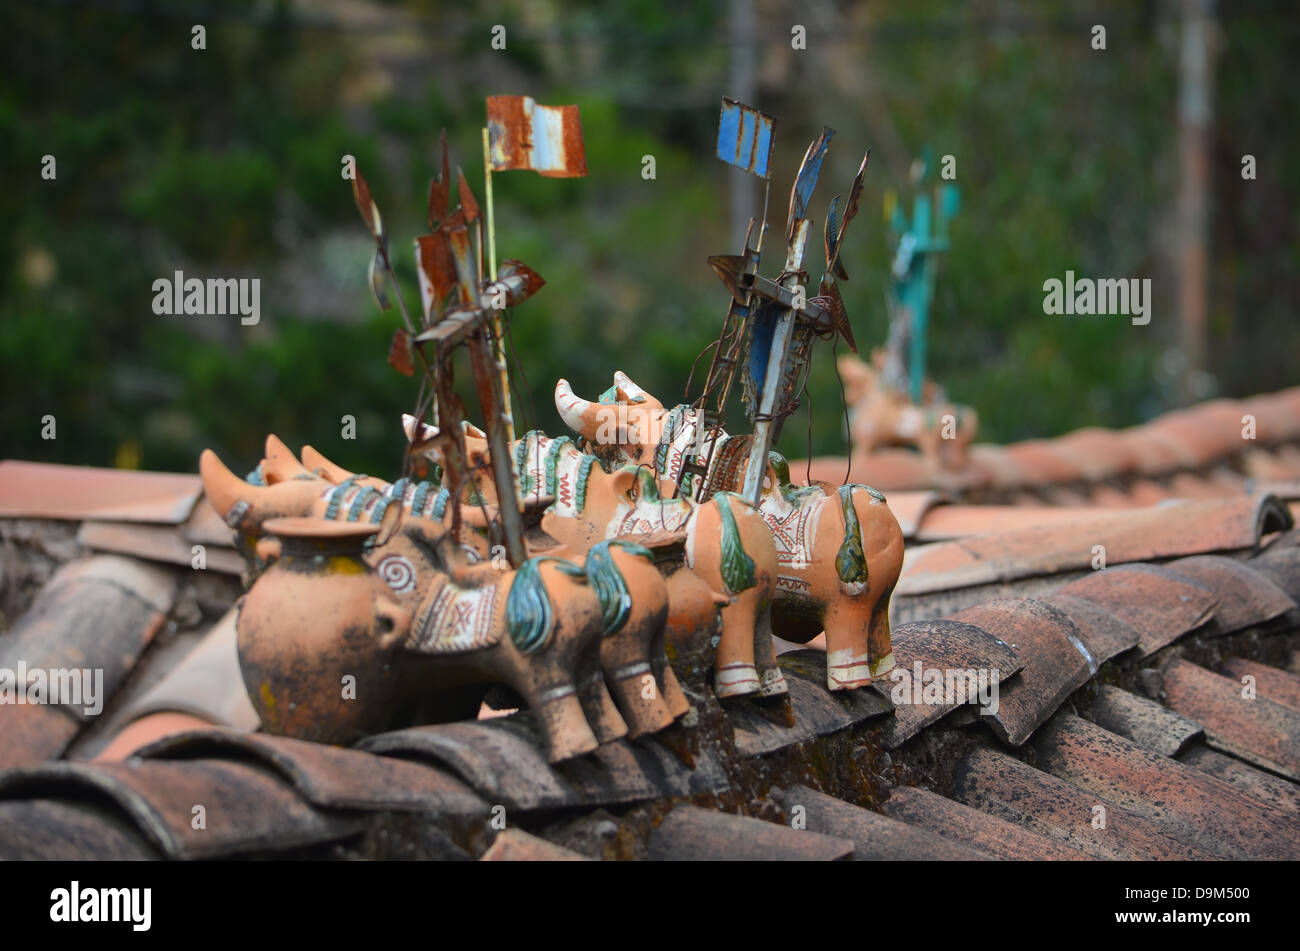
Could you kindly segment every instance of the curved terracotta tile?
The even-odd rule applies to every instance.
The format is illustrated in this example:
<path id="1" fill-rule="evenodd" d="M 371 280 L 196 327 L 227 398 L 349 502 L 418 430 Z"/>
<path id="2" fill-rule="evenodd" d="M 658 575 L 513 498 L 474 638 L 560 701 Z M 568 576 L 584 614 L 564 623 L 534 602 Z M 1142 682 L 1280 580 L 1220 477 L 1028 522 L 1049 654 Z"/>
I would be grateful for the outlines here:
<path id="1" fill-rule="evenodd" d="M 1207 622 L 1218 602 L 1217 596 L 1205 586 L 1154 565 L 1133 564 L 1097 570 L 1062 587 L 1058 593 L 1092 602 L 1106 609 L 1136 630 L 1141 638 L 1139 649 L 1144 658 Z"/>
<path id="2" fill-rule="evenodd" d="M 808 829 L 796 830 L 788 826 L 686 804 L 676 806 L 650 834 L 647 858 L 653 861 L 702 861 L 735 860 L 760 861 L 789 860 L 799 861 L 844 860 L 854 856 L 854 842 L 846 838 L 824 834 L 818 830 L 824 826 L 815 810 L 818 802 L 810 811 Z M 833 804 L 849 809 L 858 808 L 832 799 Z M 868 812 L 883 824 L 892 821 Z M 810 794 L 809 801 L 821 794 Z"/>
<path id="3" fill-rule="evenodd" d="M 987 860 L 994 856 L 936 834 L 920 826 L 886 816 L 837 799 L 804 786 L 794 786 L 785 795 L 784 804 L 787 811 L 796 805 L 804 807 L 808 830 L 845 838 L 853 842 L 855 860 L 893 861 L 925 860 Z"/>
<path id="4" fill-rule="evenodd" d="M 1098 689 L 1090 710 L 1090 718 L 1099 726 L 1161 756 L 1175 757 L 1191 743 L 1203 737 L 1204 731 L 1200 724 L 1165 708 L 1148 699 L 1103 683 Z"/>
<path id="5" fill-rule="evenodd" d="M 1006 755 L 978 748 L 960 761 L 953 780 L 956 800 L 1102 859 L 1132 861 L 1210 859 L 1215 855 L 1179 838 L 1153 822 L 1099 796 Z M 1104 805 L 1108 817 L 1104 827 L 1094 828 L 1090 820 L 1097 805 Z"/>
<path id="6" fill-rule="evenodd" d="M 46 799 L 28 799 L 0 803 L 0 861 L 132 861 L 155 860 L 161 857 L 127 821 L 112 811 L 83 802 L 63 802 Z"/>
<path id="7" fill-rule="evenodd" d="M 1024 476 L 1024 481 L 1037 485 L 1056 483 L 1076 482 L 1084 480 L 1084 474 L 1079 465 L 1068 453 L 1064 454 L 1058 451 L 1051 440 L 1030 440 L 1009 445 L 1005 450 L 1006 454 Z"/>
<path id="8" fill-rule="evenodd" d="M 151 760 L 240 759 L 254 761 L 279 774 L 312 804 L 328 808 L 436 812 L 443 815 L 484 816 L 489 806 L 459 780 L 424 764 L 359 751 L 265 734 L 205 729 L 170 735 L 137 752 L 138 757 Z"/>
<path id="9" fill-rule="evenodd" d="M 263 851 L 280 851 L 337 840 L 358 831 L 360 819 L 337 812 L 324 813 L 306 804 L 291 787 L 258 768 L 230 762 L 204 760 L 172 763 L 131 759 L 121 763 L 78 764 L 58 762 L 0 772 L 0 798 L 81 798 L 91 795 L 120 809 L 153 846 L 173 858 L 190 859 L 211 858 Z M 203 827 L 196 827 L 194 806 L 203 806 Z"/>
<path id="10" fill-rule="evenodd" d="M 1122 435 L 1128 448 L 1133 452 L 1135 459 L 1135 473 L 1146 476 L 1158 476 L 1196 465 L 1196 456 L 1176 437 L 1150 423 L 1123 431 Z"/>
<path id="11" fill-rule="evenodd" d="M 1089 427 L 1068 433 L 1058 438 L 1057 442 L 1059 446 L 1072 452 L 1081 461 L 1090 482 L 1129 473 L 1136 465 L 1136 459 L 1132 449 L 1117 431 L 1096 427 Z"/>
<path id="12" fill-rule="evenodd" d="M 1252 800 L 1215 777 L 1172 760 L 1077 717 L 1062 714 L 1046 726 L 1036 741 L 1037 766 L 1056 776 L 1119 805 L 1167 829 L 1169 833 L 1226 859 L 1275 860 L 1293 858 L 1300 846 L 1300 830 L 1289 816 L 1275 810 L 1258 808 Z"/>
<path id="13" fill-rule="evenodd" d="M 922 520 L 937 506 L 941 507 L 945 500 L 943 494 L 931 490 L 919 491 L 904 491 L 890 492 L 887 498 L 890 510 L 898 522 L 905 538 L 915 537 Z"/>
<path id="14" fill-rule="evenodd" d="M 1153 506 L 1174 497 L 1172 492 L 1165 484 L 1149 479 L 1138 479 L 1129 485 L 1129 496 L 1134 505 L 1141 507 Z"/>
<path id="15" fill-rule="evenodd" d="M 92 759 L 96 762 L 121 762 L 144 747 L 176 734 L 213 728 L 212 722 L 190 714 L 170 711 L 145 715 L 130 722 L 117 733 L 103 750 Z"/>
<path id="16" fill-rule="evenodd" d="M 1300 393 L 1300 388 L 1293 389 L 1271 394 L 1263 394 L 1241 401 L 1242 415 L 1250 414 L 1255 417 L 1256 440 L 1261 444 L 1266 445 L 1292 440 L 1300 436 L 1300 406 L 1295 405 L 1294 393 Z"/>
<path id="17" fill-rule="evenodd" d="M 1241 658 L 1229 658 L 1222 664 L 1223 674 L 1236 679 L 1240 684 L 1245 676 L 1255 677 L 1255 684 L 1258 696 L 1286 707 L 1300 714 L 1300 677 L 1283 670 Z"/>
<path id="18" fill-rule="evenodd" d="M 1174 560 L 1164 566 L 1167 570 L 1200 583 L 1211 589 L 1219 600 L 1215 613 L 1214 626 L 1219 633 L 1228 633 L 1267 622 L 1297 608 L 1296 601 L 1265 574 L 1252 569 L 1248 563 L 1222 556 L 1202 555 Z"/>
<path id="19" fill-rule="evenodd" d="M 1014 488 L 1024 485 L 1028 480 L 1025 474 L 1003 446 L 985 444 L 974 444 L 969 451 L 969 468 L 982 483 L 997 488 Z"/>
<path id="20" fill-rule="evenodd" d="M 178 525 L 187 520 L 202 490 L 198 475 L 130 471 L 114 469 L 5 460 L 0 462 L 0 516 L 76 520 L 97 519 L 150 522 Z"/>
<path id="21" fill-rule="evenodd" d="M 1107 566 L 1209 552 L 1254 550 L 1265 531 L 1291 526 L 1291 516 L 1274 496 L 1242 497 L 1184 502 L 1133 511 L 1103 514 L 1092 518 L 934 544 L 909 554 L 896 592 L 904 596 L 1092 568 L 1098 545 L 1103 546 Z"/>
<path id="22" fill-rule="evenodd" d="M 492 844 L 480 857 L 479 861 L 589 861 L 588 857 L 518 829 L 507 828 L 498 833 Z"/>
<path id="23" fill-rule="evenodd" d="M 1022 745 L 1069 695 L 1089 680 L 1098 665 L 1084 643 L 1080 632 L 1066 612 L 1046 601 L 1024 598 L 1012 598 L 992 601 L 957 613 L 950 619 L 978 626 L 1008 643 L 1025 664 L 1018 677 L 1000 683 L 996 702 L 981 709 L 979 721 L 989 727 L 1004 742 L 1012 746 Z"/>
<path id="24" fill-rule="evenodd" d="M 1118 510 L 1108 510 L 1091 507 L 1056 508 L 1003 505 L 971 505 L 950 504 L 934 507 L 925 514 L 915 532 L 915 537 L 920 541 L 927 542 L 957 539 L 971 536 L 1023 530 L 1095 519 L 1100 516 L 1118 514 Z"/>
<path id="25" fill-rule="evenodd" d="M 1247 698 L 1239 681 L 1219 675 L 1182 659 L 1175 658 L 1161 670 L 1166 703 L 1176 711 L 1204 725 L 1209 744 L 1257 766 L 1300 782 L 1300 713 L 1261 697 Z"/>
<path id="26" fill-rule="evenodd" d="M 856 456 L 853 460 L 851 480 L 872 485 L 883 490 L 896 489 L 923 489 L 931 487 L 933 480 L 933 472 L 918 453 L 896 448 L 885 448 L 867 456 Z M 843 481 L 844 472 L 842 466 L 837 475 L 831 481 L 839 485 Z"/>
<path id="27" fill-rule="evenodd" d="M 1217 459 L 1242 451 L 1249 445 L 1242 437 L 1241 411 L 1234 401 L 1220 400 L 1198 404 L 1190 408 L 1161 416 L 1147 424 L 1148 428 L 1167 437 L 1178 445 L 1194 466 L 1203 466 Z"/>
<path id="28" fill-rule="evenodd" d="M 1034 832 L 921 788 L 904 786 L 894 789 L 881 809 L 885 814 L 914 826 L 926 829 L 950 840 L 1004 859 L 1063 861 L 1092 860 L 1091 856 Z"/>
<path id="29" fill-rule="evenodd" d="M 1168 487 L 1172 498 L 1187 499 L 1207 499 L 1220 498 L 1225 495 L 1224 489 L 1220 486 L 1210 482 L 1200 476 L 1187 473 L 1179 473 L 1170 477 Z"/>

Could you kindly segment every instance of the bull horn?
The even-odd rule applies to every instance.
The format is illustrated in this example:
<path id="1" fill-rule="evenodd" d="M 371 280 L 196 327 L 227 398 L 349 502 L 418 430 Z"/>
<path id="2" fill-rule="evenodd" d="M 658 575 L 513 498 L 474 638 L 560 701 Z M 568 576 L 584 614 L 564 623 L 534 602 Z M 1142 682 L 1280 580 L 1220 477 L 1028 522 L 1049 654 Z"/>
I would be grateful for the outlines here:
<path id="1" fill-rule="evenodd" d="M 574 394 L 567 380 L 561 378 L 556 382 L 554 402 L 563 421 L 570 429 L 591 440 L 595 440 L 599 424 L 599 406 Z"/>
<path id="2" fill-rule="evenodd" d="M 272 488 L 253 485 L 242 479 L 226 467 L 213 450 L 205 449 L 201 455 L 199 468 L 205 495 L 214 510 L 229 523 L 232 514 L 238 508 L 244 509 L 237 517 L 234 527 L 247 531 L 253 530 L 262 519 L 255 514 L 258 504 Z"/>
<path id="3" fill-rule="evenodd" d="M 462 421 L 462 430 L 464 435 L 468 437 L 487 440 L 487 435 L 483 430 L 466 420 Z"/>
<path id="4" fill-rule="evenodd" d="M 429 454 L 433 441 L 439 433 L 438 428 L 417 421 L 415 417 L 409 414 L 403 414 L 402 418 L 404 431 L 415 452 Z M 437 458 L 430 456 L 436 463 L 441 461 Z"/>
<path id="5" fill-rule="evenodd" d="M 262 470 L 268 485 L 292 479 L 303 475 L 312 476 L 311 472 L 306 469 L 285 443 L 273 434 L 268 434 L 265 444 L 265 457 L 262 464 Z"/>
<path id="6" fill-rule="evenodd" d="M 353 477 L 354 473 L 335 464 L 318 451 L 306 444 L 301 451 L 301 458 L 304 466 L 314 474 L 322 477 L 327 481 L 336 485 Z"/>

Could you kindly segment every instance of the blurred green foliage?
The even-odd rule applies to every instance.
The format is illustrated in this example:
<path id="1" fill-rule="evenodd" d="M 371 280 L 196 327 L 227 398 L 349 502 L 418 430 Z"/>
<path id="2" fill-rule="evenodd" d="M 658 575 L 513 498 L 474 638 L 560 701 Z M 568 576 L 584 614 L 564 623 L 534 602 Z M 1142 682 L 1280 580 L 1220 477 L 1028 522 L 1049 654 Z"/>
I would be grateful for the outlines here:
<path id="1" fill-rule="evenodd" d="M 59 3 L 15 7 L 9 16 L 0 102 L 4 181 L 0 238 L 0 457 L 193 471 L 199 450 L 212 445 L 235 467 L 254 465 L 266 432 L 315 446 L 349 467 L 392 477 L 401 459 L 397 416 L 413 404 L 416 386 L 384 362 L 398 312 L 379 312 L 366 290 L 367 239 L 339 169 L 342 155 L 355 154 L 385 215 L 408 307 L 419 309 L 409 241 L 420 232 L 442 127 L 481 201 L 483 96 L 513 91 L 581 106 L 590 177 L 570 181 L 517 173 L 495 176 L 499 256 L 526 260 L 548 285 L 513 316 L 510 344 L 520 396 L 517 423 L 561 430 L 549 393 L 560 375 L 594 398 L 617 366 L 667 402 L 681 398 L 692 361 L 715 338 L 727 301 L 704 258 L 737 250 L 727 219 L 728 169 L 711 156 L 720 96 L 728 94 L 734 32 L 711 5 L 490 4 L 471 11 L 415 0 L 409 3 L 308 5 L 231 2 L 206 12 L 207 49 L 193 51 L 185 5 Z M 1174 405 L 1178 368 L 1165 357 L 1176 338 L 1173 279 L 1162 259 L 1177 179 L 1177 23 L 1158 2 L 1105 4 L 1096 14 L 1071 3 L 956 4 L 930 0 L 839 9 L 835 23 L 810 20 L 807 52 L 787 49 L 797 10 L 758 2 L 758 106 L 779 117 L 770 218 L 778 241 L 790 182 L 804 148 L 823 123 L 838 130 L 813 209 L 847 189 L 863 147 L 875 145 L 862 211 L 844 250 L 847 308 L 864 351 L 883 342 L 889 249 L 879 213 L 885 188 L 907 192 L 906 166 L 923 145 L 956 157 L 963 204 L 940 270 L 932 321 L 931 375 L 980 413 L 983 440 L 1008 441 L 1089 425 L 1126 426 Z M 1229 10 L 1221 20 L 1213 184 L 1211 370 L 1223 394 L 1239 395 L 1293 384 L 1297 258 L 1296 91 L 1286 71 L 1300 49 L 1300 27 L 1283 4 Z M 1119 318 L 1061 319 L 1042 315 L 1042 283 L 1069 270 L 1096 276 L 1154 278 L 1156 308 L 1149 328 Z M 154 316 L 151 283 L 179 269 L 188 276 L 261 278 L 262 323 L 243 328 L 236 318 Z M 817 352 L 804 408 L 788 423 L 780 446 L 789 456 L 844 452 L 839 387 L 829 346 Z M 1089 48 L 1089 23 L 1109 23 L 1108 50 Z M 1256 154 L 1260 179 L 1240 181 L 1240 155 Z M 507 50 L 488 49 L 492 24 L 509 25 Z M 57 180 L 39 177 L 45 154 L 57 157 Z M 356 417 L 356 442 L 340 439 L 342 417 Z M 45 415 L 57 417 L 58 439 L 40 439 Z M 641 178 L 644 155 L 656 157 L 656 179 Z"/>

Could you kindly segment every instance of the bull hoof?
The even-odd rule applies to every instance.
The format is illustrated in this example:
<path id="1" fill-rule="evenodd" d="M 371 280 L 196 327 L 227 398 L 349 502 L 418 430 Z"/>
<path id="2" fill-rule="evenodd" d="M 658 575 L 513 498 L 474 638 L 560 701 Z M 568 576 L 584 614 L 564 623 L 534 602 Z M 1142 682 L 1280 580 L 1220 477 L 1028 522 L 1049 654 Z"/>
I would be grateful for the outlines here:
<path id="1" fill-rule="evenodd" d="M 892 671 L 896 667 L 894 656 L 892 651 L 874 663 L 870 664 L 870 674 L 873 679 L 880 679 Z"/>
<path id="2" fill-rule="evenodd" d="M 856 654 L 849 649 L 827 653 L 827 685 L 829 690 L 834 691 L 854 690 L 871 683 L 871 672 L 866 653 Z"/>
<path id="3" fill-rule="evenodd" d="M 760 696 L 767 697 L 784 695 L 788 693 L 788 685 L 782 671 L 778 668 L 772 668 L 762 672 L 761 685 L 759 691 Z"/>
<path id="4" fill-rule="evenodd" d="M 548 761 L 553 764 L 591 752 L 598 748 L 599 743 L 586 720 L 572 685 L 563 685 L 542 693 L 544 698 L 540 704 L 530 702 L 541 721 L 547 741 Z"/>
<path id="5" fill-rule="evenodd" d="M 732 663 L 718 668 L 716 674 L 715 693 L 720 698 L 749 695 L 759 691 L 761 685 L 757 670 L 753 664 L 743 663 Z"/>

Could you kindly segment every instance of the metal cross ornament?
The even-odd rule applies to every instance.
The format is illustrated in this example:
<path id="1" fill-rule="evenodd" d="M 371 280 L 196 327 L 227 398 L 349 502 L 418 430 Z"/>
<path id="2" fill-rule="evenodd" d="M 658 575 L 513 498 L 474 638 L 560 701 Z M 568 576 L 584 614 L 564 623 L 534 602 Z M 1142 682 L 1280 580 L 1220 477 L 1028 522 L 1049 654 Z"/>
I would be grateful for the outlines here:
<path id="1" fill-rule="evenodd" d="M 933 198 L 922 189 L 915 195 L 910 221 L 892 191 L 885 195 L 885 216 L 896 237 L 896 248 L 892 263 L 891 302 L 892 318 L 890 355 L 891 376 L 903 377 L 912 402 L 920 404 L 924 388 L 928 327 L 939 254 L 949 249 L 948 224 L 958 211 L 960 194 L 956 185 L 946 183 L 936 188 Z M 918 184 L 924 181 L 930 162 L 928 156 L 916 160 L 914 177 Z M 895 385 L 903 384 L 903 379 L 890 380 Z"/>
<path id="2" fill-rule="evenodd" d="M 399 371 L 411 376 L 417 360 L 424 372 L 424 387 L 414 418 L 422 422 L 425 409 L 432 407 L 443 464 L 443 479 L 451 497 L 459 502 L 462 488 L 470 481 L 463 435 L 464 407 L 453 389 L 453 355 L 462 343 L 469 351 L 473 376 L 486 429 L 501 522 L 501 540 L 512 567 L 521 566 L 527 557 L 510 449 L 508 386 L 500 353 L 501 312 L 527 299 L 545 283 L 539 275 L 518 261 L 507 260 L 491 280 L 484 280 L 482 238 L 477 256 L 473 251 L 468 227 L 479 220 L 479 207 L 463 174 L 458 175 L 459 206 L 452 212 L 448 153 L 444 134 L 442 142 L 442 175 L 431 186 L 429 204 L 430 233 L 414 240 L 424 317 L 419 329 L 412 322 L 392 268 L 382 217 L 359 170 L 353 181 L 354 198 L 377 246 L 371 266 L 371 288 L 382 310 L 390 306 L 384 285 L 391 284 L 406 326 L 395 333 L 389 360 Z M 452 532 L 460 535 L 460 507 L 452 505 Z"/>
<path id="3" fill-rule="evenodd" d="M 742 370 L 743 393 L 753 431 L 743 476 L 742 497 L 756 506 L 761 496 L 769 450 L 778 437 L 782 423 L 795 408 L 807 375 L 812 339 L 839 334 L 856 351 L 837 281 L 849 279 L 839 258 L 846 227 L 858 211 L 869 150 L 862 161 L 842 214 L 838 210 L 838 196 L 830 202 L 824 234 L 826 266 L 817 297 L 807 298 L 804 260 L 813 225 L 807 211 L 834 131 L 827 127 L 807 148 L 791 191 L 785 236 L 786 250 L 783 268 L 774 280 L 758 274 L 766 228 L 767 197 L 754 244 L 755 219 L 751 219 L 742 254 L 709 257 L 709 264 L 731 293 L 731 302 L 713 356 L 703 393 L 695 402 L 701 432 L 716 433 L 738 369 Z M 775 120 L 735 100 L 723 99 L 716 156 L 765 180 L 770 192 L 770 158 Z M 708 474 L 713 441 L 706 436 L 709 445 L 698 447 L 697 457 L 684 465 L 679 479 L 689 473 Z"/>

